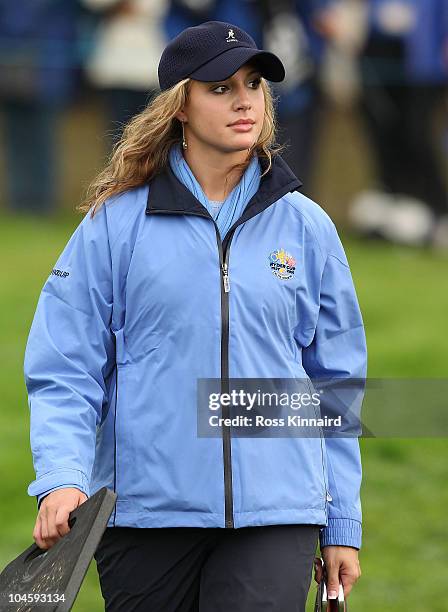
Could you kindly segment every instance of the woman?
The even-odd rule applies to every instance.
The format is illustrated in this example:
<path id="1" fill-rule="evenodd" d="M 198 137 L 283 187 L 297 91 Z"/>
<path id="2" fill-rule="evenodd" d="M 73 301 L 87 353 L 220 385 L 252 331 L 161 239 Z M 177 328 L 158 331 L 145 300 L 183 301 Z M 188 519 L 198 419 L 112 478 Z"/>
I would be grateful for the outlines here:
<path id="1" fill-rule="evenodd" d="M 366 358 L 364 329 L 347 261 L 333 223 L 319 206 L 296 191 L 301 184 L 274 148 L 275 126 L 272 98 L 266 80 L 283 80 L 284 66 L 275 55 L 258 49 L 252 39 L 238 27 L 222 22 L 208 22 L 182 31 L 164 50 L 159 65 L 160 94 L 128 126 L 108 165 L 93 184 L 84 210 L 90 211 L 73 234 L 42 291 L 26 348 L 25 371 L 31 414 L 31 437 L 36 475 L 27 492 L 38 497 L 40 507 L 33 535 L 38 546 L 48 548 L 68 531 L 68 513 L 104 485 L 117 491 L 117 502 L 96 555 L 102 591 L 108 610 L 214 611 L 221 610 L 304 610 L 318 536 L 329 574 L 330 597 L 342 581 L 346 596 L 359 575 L 358 550 L 361 544 L 360 471 L 358 438 L 237 435 L 227 422 L 222 422 L 217 435 L 198 435 L 197 390 L 204 379 L 214 379 L 223 393 L 230 391 L 229 378 L 252 379 L 365 376 Z M 223 403 L 222 418 L 230 415 Z"/>

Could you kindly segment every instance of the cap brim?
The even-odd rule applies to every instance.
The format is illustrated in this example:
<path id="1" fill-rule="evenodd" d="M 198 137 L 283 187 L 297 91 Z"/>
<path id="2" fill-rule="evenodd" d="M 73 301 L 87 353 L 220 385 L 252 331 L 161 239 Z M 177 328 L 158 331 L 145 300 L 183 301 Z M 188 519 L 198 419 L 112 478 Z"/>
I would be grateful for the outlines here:
<path id="1" fill-rule="evenodd" d="M 262 76 L 270 81 L 277 82 L 281 82 L 285 76 L 285 70 L 283 64 L 279 58 L 271 52 L 245 47 L 234 47 L 225 51 L 191 73 L 189 77 L 199 81 L 212 82 L 225 80 L 235 73 L 240 67 L 251 59 L 255 60 Z"/>

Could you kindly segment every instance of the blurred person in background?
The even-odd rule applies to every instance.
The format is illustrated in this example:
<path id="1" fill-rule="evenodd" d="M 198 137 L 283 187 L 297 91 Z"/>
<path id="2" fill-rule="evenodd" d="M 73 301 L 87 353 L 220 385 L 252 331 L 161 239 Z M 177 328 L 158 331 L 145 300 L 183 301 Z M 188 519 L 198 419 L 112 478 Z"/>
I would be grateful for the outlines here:
<path id="1" fill-rule="evenodd" d="M 263 43 L 266 48 L 284 58 L 287 76 L 283 82 L 274 85 L 274 91 L 278 96 L 279 140 L 287 144 L 283 156 L 292 169 L 302 179 L 307 190 L 313 174 L 323 99 L 320 87 L 320 71 L 325 53 L 326 41 L 318 27 L 321 12 L 325 10 L 331 0 L 260 0 L 257 4 L 260 11 Z"/>
<path id="2" fill-rule="evenodd" d="M 436 113 L 446 101 L 446 86 L 448 82 L 448 0 L 368 0 L 367 5 L 367 36 L 360 55 L 362 91 L 361 106 L 377 169 L 378 185 L 376 189 L 363 192 L 356 197 L 351 207 L 350 216 L 353 226 L 365 235 L 379 236 L 393 242 L 414 245 L 432 244 L 437 247 L 448 248 L 448 203 L 447 186 L 442 166 L 442 136 L 435 133 L 434 119 Z"/>
<path id="3" fill-rule="evenodd" d="M 76 41 L 79 7 L 75 0 L 65 0 L 61 2 L 54 0 L 0 0 L 0 112 L 2 124 L 6 182 L 6 200 L 10 210 L 21 213 L 48 214 L 55 210 L 59 193 L 60 164 L 59 123 L 61 112 L 74 97 L 79 80 L 79 71 Z"/>
<path id="4" fill-rule="evenodd" d="M 87 62 L 86 69 L 90 83 L 101 93 L 106 108 L 108 148 L 112 147 L 120 137 L 123 127 L 129 119 L 143 109 L 152 95 L 158 90 L 157 71 L 157 63 L 166 41 L 163 31 L 162 23 L 169 0 L 81 0 L 84 5 L 100 17 L 91 55 Z"/>

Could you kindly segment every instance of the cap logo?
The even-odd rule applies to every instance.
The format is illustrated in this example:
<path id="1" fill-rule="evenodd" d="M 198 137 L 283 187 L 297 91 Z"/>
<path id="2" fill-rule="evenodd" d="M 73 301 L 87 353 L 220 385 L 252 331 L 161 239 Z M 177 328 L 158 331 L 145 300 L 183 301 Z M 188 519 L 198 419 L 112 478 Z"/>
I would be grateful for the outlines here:
<path id="1" fill-rule="evenodd" d="M 226 39 L 226 42 L 238 42 L 238 41 L 235 37 L 233 28 L 228 30 L 228 35 Z"/>

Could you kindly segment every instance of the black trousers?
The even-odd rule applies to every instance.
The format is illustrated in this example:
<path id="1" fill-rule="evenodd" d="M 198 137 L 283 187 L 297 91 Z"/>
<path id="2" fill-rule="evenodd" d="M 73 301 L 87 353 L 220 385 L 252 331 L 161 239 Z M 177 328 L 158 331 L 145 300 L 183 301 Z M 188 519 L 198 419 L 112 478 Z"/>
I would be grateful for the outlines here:
<path id="1" fill-rule="evenodd" d="M 319 530 L 319 525 L 275 525 L 234 529 L 184 527 L 162 528 L 133 528 L 123 527 L 107 528 L 95 555 L 106 612 L 304 612 L 307 596 L 310 586 Z"/>

